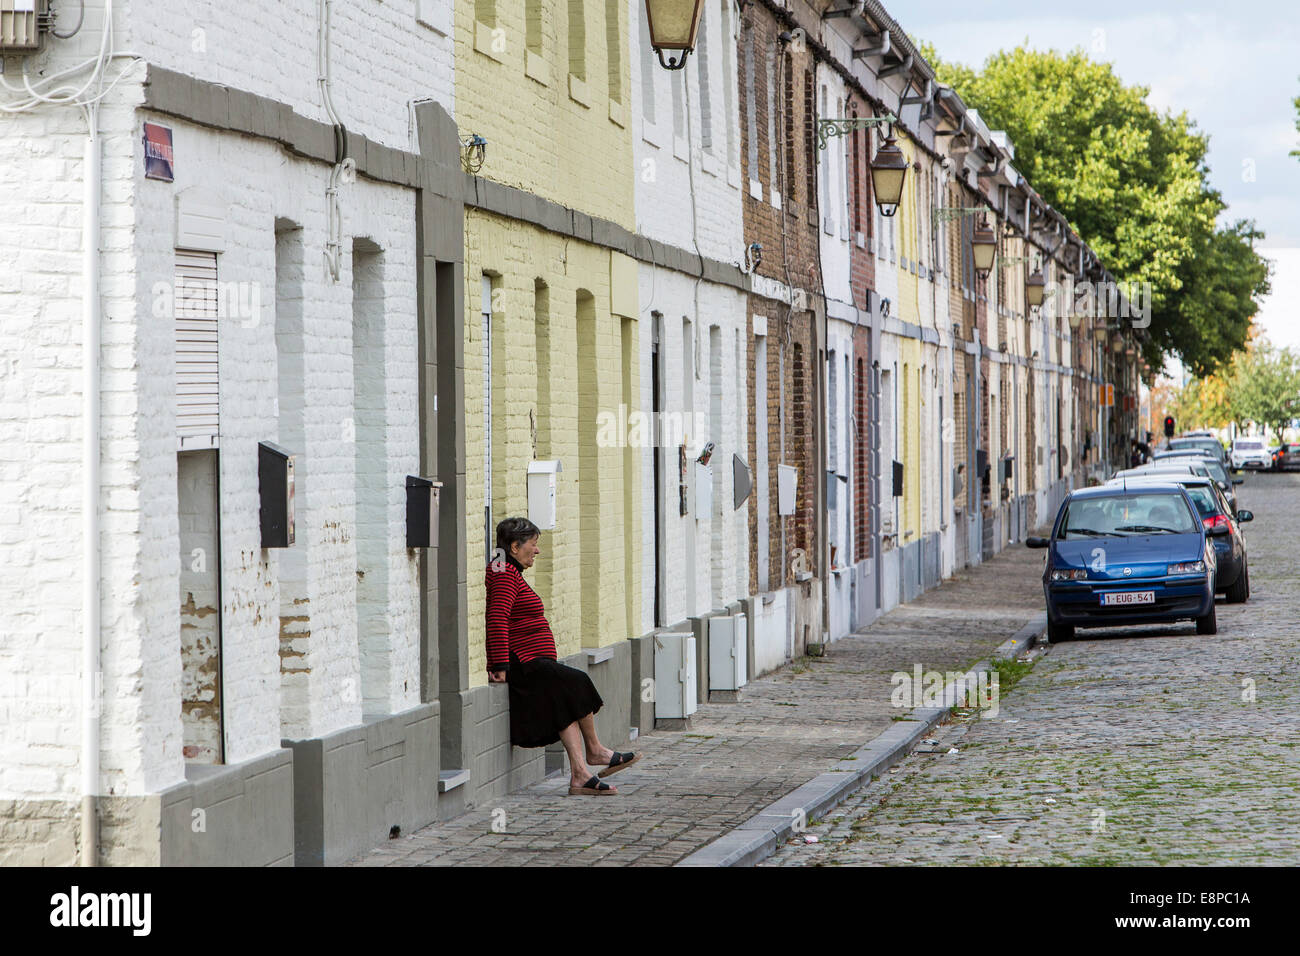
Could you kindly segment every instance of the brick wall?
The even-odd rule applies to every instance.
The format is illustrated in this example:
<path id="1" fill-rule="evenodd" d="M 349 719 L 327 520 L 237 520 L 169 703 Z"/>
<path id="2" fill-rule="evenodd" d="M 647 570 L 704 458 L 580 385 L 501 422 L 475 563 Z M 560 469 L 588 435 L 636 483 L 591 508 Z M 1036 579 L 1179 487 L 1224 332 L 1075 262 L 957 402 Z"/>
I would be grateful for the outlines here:
<path id="1" fill-rule="evenodd" d="M 119 46 L 137 52 L 153 63 L 174 71 L 293 104 L 299 113 L 320 122 L 330 122 L 319 93 L 318 40 L 320 21 L 318 0 L 279 0 L 275 3 L 245 2 L 218 5 L 204 0 L 187 0 L 167 4 L 164 16 L 156 3 L 130 0 L 117 6 L 127 8 Z M 433 98 L 453 111 L 452 16 L 449 0 L 388 0 L 382 3 L 333 3 L 330 19 L 330 67 L 333 104 L 346 128 L 382 144 L 405 149 L 414 149 L 408 104 L 414 98 Z M 87 26 L 98 27 L 93 10 L 88 13 Z"/>

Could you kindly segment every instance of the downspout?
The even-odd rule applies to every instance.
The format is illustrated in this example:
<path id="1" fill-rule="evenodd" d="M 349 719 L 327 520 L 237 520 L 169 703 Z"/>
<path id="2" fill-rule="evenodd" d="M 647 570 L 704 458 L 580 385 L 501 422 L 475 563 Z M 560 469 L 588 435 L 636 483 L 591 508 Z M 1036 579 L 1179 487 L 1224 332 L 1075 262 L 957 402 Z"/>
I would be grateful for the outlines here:
<path id="1" fill-rule="evenodd" d="M 91 867 L 98 865 L 99 839 L 96 801 L 100 771 L 101 596 L 99 499 L 100 495 L 100 290 L 99 252 L 100 240 L 100 199 L 102 188 L 101 143 L 98 130 L 98 102 L 91 102 L 85 106 L 88 129 L 83 180 L 83 392 L 82 539 L 83 543 L 82 652 L 81 865 Z"/>

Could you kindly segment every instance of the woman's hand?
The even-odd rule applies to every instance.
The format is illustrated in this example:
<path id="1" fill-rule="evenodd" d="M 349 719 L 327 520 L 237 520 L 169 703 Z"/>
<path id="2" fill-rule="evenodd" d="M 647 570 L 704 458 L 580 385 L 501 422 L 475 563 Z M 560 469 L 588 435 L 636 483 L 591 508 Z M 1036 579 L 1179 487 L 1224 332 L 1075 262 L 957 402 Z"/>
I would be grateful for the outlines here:
<path id="1" fill-rule="evenodd" d="M 508 671 L 504 670 L 489 671 L 489 681 L 495 683 L 503 683 L 507 682 Z"/>

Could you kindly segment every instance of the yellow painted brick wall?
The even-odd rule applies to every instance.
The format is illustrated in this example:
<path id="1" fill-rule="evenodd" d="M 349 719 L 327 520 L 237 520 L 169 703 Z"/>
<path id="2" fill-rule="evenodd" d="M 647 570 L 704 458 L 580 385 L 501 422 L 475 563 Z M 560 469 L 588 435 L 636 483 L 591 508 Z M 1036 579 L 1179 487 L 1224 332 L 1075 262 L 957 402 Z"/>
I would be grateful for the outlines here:
<path id="1" fill-rule="evenodd" d="M 498 0 L 477 4 L 481 16 L 494 9 L 494 25 L 476 20 L 474 0 L 457 0 L 455 12 L 456 52 L 456 118 L 462 137 L 478 134 L 487 140 L 486 162 L 479 175 L 529 191 L 578 210 L 635 228 L 627 4 L 592 0 L 541 0 L 540 53 L 529 49 L 525 0 Z M 580 9 L 584 15 L 586 83 L 570 84 L 569 11 Z M 620 60 L 616 91 L 612 97 L 605 15 L 611 9 L 617 14 Z"/>
<path id="2" fill-rule="evenodd" d="M 914 266 L 917 260 L 917 217 L 929 213 L 919 208 L 920 195 L 918 169 L 910 169 L 905 179 L 902 200 L 896 214 L 899 218 L 898 231 L 898 255 L 907 259 Z M 920 324 L 918 300 L 918 278 L 912 270 L 903 268 L 900 259 L 898 274 L 898 299 L 896 316 L 902 321 L 914 324 Z M 899 145 L 909 162 L 916 162 L 917 151 L 905 137 L 900 137 Z"/>
<path id="3" fill-rule="evenodd" d="M 908 337 L 900 340 L 900 364 L 904 366 L 906 373 L 903 382 L 903 411 L 902 420 L 906 437 L 904 453 L 904 493 L 900 514 L 901 526 L 900 540 L 905 544 L 918 540 L 921 534 L 921 453 L 922 431 L 920 417 L 920 390 L 923 386 L 921 378 L 921 342 L 914 338 Z M 904 537 L 907 531 L 912 531 L 911 537 Z"/>
<path id="4" fill-rule="evenodd" d="M 580 452 L 592 452 L 592 443 L 581 438 L 579 418 L 579 369 L 589 358 L 596 380 L 595 411 L 616 416 L 624 394 L 623 322 L 636 319 L 636 287 L 611 290 L 611 278 L 626 271 L 609 251 L 472 209 L 466 215 L 465 409 L 468 584 L 468 663 L 471 685 L 485 683 L 485 588 L 482 573 L 488 551 L 484 525 L 485 504 L 481 282 L 484 271 L 495 275 L 493 363 L 493 455 L 493 521 L 527 513 L 527 466 L 534 456 L 532 421 L 539 423 L 537 457 L 562 460 L 557 491 L 557 527 L 542 533 L 538 560 L 526 577 L 542 598 L 561 659 L 585 646 L 605 646 L 628 638 L 628 620 L 640 620 L 639 591 L 628 592 L 626 580 L 639 581 L 640 510 L 627 514 L 626 501 L 640 502 L 639 472 L 627 474 L 625 449 L 604 441 L 594 451 L 598 474 L 584 476 Z M 538 408 L 538 356 L 535 284 L 540 277 L 548 289 L 551 338 L 549 428 L 545 408 Z M 598 530 L 592 555 L 581 556 L 579 482 L 590 481 Z M 577 302 L 580 289 L 590 293 L 594 304 L 595 342 L 577 341 Z M 631 396 L 639 395 L 639 360 L 634 351 L 629 362 Z M 583 568 L 594 588 L 580 600 Z M 611 312 L 611 293 L 616 307 L 633 313 L 627 317 Z"/>

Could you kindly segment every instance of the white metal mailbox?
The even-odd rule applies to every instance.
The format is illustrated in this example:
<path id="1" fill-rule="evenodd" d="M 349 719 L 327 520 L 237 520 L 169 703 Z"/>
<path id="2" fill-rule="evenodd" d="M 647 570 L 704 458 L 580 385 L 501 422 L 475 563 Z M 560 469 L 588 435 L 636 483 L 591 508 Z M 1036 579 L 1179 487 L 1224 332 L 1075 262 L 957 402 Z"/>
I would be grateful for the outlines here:
<path id="1" fill-rule="evenodd" d="M 778 464 L 778 514 L 782 516 L 794 515 L 796 508 L 797 484 L 798 469 L 794 466 Z"/>
<path id="2" fill-rule="evenodd" d="M 562 470 L 560 460 L 541 460 L 529 462 L 527 483 L 529 520 L 540 529 L 546 530 L 556 528 L 556 494 L 558 473 Z"/>
<path id="3" fill-rule="evenodd" d="M 688 633 L 664 632 L 655 634 L 655 677 L 654 702 L 656 719 L 689 717 L 697 708 L 696 649 L 694 636 Z"/>
<path id="4" fill-rule="evenodd" d="M 712 466 L 694 462 L 695 493 L 694 512 L 697 521 L 709 519 L 713 513 L 713 475 Z"/>
<path id="5" fill-rule="evenodd" d="M 737 691 L 747 683 L 747 618 L 743 613 L 709 618 L 709 690 Z"/>

